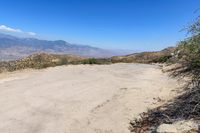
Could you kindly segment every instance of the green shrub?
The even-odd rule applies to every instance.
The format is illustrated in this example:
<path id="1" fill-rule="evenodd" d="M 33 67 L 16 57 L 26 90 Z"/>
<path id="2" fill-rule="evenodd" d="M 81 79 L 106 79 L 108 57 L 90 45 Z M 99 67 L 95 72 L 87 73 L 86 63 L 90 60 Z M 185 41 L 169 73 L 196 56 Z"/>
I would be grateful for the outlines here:
<path id="1" fill-rule="evenodd" d="M 196 87 L 200 87 L 199 84 L 200 86 L 200 18 L 198 17 L 196 21 L 193 25 L 189 26 L 188 31 L 191 35 L 191 36 L 183 41 L 181 41 L 178 45 L 176 52 L 177 57 L 180 64 L 182 65 L 181 70 L 175 72 L 175 75 L 186 76 L 190 76 L 192 80 L 191 81 L 190 83 L 195 84 Z"/>
<path id="2" fill-rule="evenodd" d="M 68 61 L 69 60 L 65 58 L 61 58 L 57 63 L 56 61 L 56 65 L 65 65 L 69 63 Z"/>
<path id="3" fill-rule="evenodd" d="M 164 63 L 168 61 L 172 56 L 170 55 L 165 55 L 167 56 L 163 56 L 152 60 L 151 62 L 158 63 Z"/>
<path id="4" fill-rule="evenodd" d="M 89 58 L 89 59 L 82 60 L 84 61 L 81 63 L 86 64 L 97 64 L 97 59 L 93 58 Z"/>
<path id="5" fill-rule="evenodd" d="M 87 61 L 89 61 L 89 64 L 97 64 L 97 60 L 95 58 L 91 58 Z"/>

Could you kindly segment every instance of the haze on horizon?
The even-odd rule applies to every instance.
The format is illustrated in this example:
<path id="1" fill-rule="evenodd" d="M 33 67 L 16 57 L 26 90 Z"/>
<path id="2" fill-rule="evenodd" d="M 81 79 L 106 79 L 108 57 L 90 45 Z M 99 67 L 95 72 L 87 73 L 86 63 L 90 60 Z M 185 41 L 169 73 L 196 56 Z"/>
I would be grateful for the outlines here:
<path id="1" fill-rule="evenodd" d="M 0 9 L 1 9 L 0 16 L 0 33 L 6 33 L 22 37 L 33 37 L 51 40 L 64 40 L 71 43 L 85 44 L 106 49 L 113 49 L 146 50 L 159 50 L 169 46 L 172 46 L 185 37 L 185 32 L 180 32 L 189 22 L 189 20 L 193 20 L 197 15 L 195 12 L 198 8 L 200 1 L 196 0 L 190 1 L 192 0 L 155 0 L 151 1 L 147 0 L 86 0 L 42 0 L 28 0 L 30 1 L 22 0 L 18 1 L 10 0 L 1 0 Z"/>

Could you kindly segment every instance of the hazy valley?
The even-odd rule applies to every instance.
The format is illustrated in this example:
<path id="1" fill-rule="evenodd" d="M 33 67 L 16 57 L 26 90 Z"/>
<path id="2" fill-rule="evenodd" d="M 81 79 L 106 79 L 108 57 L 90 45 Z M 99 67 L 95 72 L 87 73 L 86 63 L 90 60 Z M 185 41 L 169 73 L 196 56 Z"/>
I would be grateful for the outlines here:
<path id="1" fill-rule="evenodd" d="M 102 49 L 85 45 L 71 44 L 62 40 L 52 41 L 45 40 L 41 40 L 34 38 L 21 38 L 5 34 L 0 34 L 0 60 L 3 61 L 10 60 L 14 60 L 26 57 L 33 54 L 40 53 L 62 54 L 69 54 L 81 56 L 86 57 L 97 57 L 95 58 L 104 57 L 109 57 L 117 55 L 124 55 L 130 53 L 130 51 L 124 51 L 120 52 L 120 50 L 110 50 Z"/>

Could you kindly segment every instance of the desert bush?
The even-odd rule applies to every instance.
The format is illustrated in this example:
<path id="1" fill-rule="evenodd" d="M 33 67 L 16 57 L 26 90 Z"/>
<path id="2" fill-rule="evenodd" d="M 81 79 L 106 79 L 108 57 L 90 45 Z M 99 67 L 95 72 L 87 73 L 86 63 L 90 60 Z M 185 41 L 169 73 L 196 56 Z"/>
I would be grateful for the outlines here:
<path id="1" fill-rule="evenodd" d="M 88 58 L 90 59 L 86 59 L 82 61 L 82 64 L 96 64 L 96 59 L 94 58 Z"/>
<path id="2" fill-rule="evenodd" d="M 60 66 L 61 65 L 65 65 L 69 63 L 67 58 L 63 58 L 59 59 L 56 63 L 56 65 Z"/>
<path id="3" fill-rule="evenodd" d="M 95 58 L 92 58 L 88 59 L 88 64 L 97 64 L 97 60 Z"/>
<path id="4" fill-rule="evenodd" d="M 174 75 L 177 76 L 183 76 L 183 77 L 187 76 L 191 78 L 191 81 L 188 83 L 192 84 L 196 87 L 200 87 L 199 84 L 200 86 L 200 17 L 198 17 L 198 18 L 194 24 L 190 26 L 189 25 L 188 31 L 191 35 L 191 36 L 183 41 L 181 41 L 178 45 L 176 52 L 178 60 L 178 63 L 180 63 L 182 67 L 177 71 L 174 72 Z"/>
<path id="5" fill-rule="evenodd" d="M 99 64 L 97 65 L 106 64 L 111 64 L 112 63 L 110 58 L 88 58 L 90 59 L 86 59 L 80 62 L 80 64 Z"/>
<path id="6" fill-rule="evenodd" d="M 158 63 L 164 63 L 168 61 L 172 56 L 173 55 L 168 55 L 164 56 L 154 59 L 151 61 L 149 62 Z"/>

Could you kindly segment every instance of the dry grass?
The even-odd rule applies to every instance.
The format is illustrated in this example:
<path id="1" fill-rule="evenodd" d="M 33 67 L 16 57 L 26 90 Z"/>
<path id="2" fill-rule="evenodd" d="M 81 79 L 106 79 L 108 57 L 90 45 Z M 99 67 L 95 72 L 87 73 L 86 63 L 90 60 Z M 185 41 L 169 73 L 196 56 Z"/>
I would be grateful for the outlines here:
<path id="1" fill-rule="evenodd" d="M 145 52 L 137 53 L 125 56 L 118 56 L 112 57 L 112 62 L 115 63 L 121 62 L 128 63 L 136 62 L 137 63 L 158 63 L 156 62 L 162 63 L 167 61 L 171 56 L 171 54 L 174 50 L 174 48 L 172 47 L 168 48 L 167 48 L 161 51 L 153 52 Z"/>

